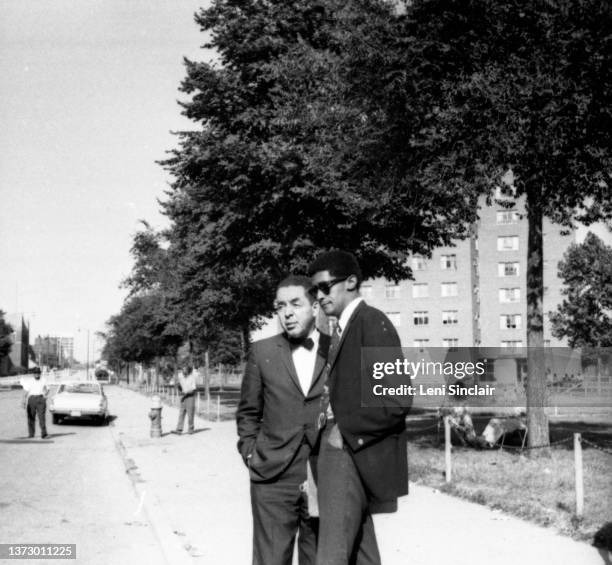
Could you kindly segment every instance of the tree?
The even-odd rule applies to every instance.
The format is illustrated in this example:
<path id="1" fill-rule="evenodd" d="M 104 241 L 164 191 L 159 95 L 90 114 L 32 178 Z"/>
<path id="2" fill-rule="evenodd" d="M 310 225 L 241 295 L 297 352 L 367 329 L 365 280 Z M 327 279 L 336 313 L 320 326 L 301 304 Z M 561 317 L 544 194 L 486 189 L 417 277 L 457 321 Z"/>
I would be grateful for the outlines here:
<path id="1" fill-rule="evenodd" d="M 556 311 L 550 314 L 553 333 L 557 338 L 567 338 L 570 347 L 612 347 L 612 247 L 608 246 L 596 235 L 589 233 L 583 243 L 570 246 L 564 255 L 564 259 L 559 264 L 559 276 L 565 285 L 561 293 L 565 298 Z"/>
<path id="2" fill-rule="evenodd" d="M 461 191 L 427 178 L 426 182 L 397 160 L 392 170 L 376 164 L 368 146 L 380 148 L 379 131 L 364 111 L 364 104 L 346 91 L 353 86 L 345 72 L 345 62 L 356 38 L 369 31 L 367 21 L 377 21 L 379 35 L 366 42 L 374 52 L 396 17 L 387 3 L 381 1 L 355 2 L 298 0 L 288 1 L 218 0 L 195 17 L 202 30 L 213 37 L 207 45 L 218 52 L 222 66 L 186 60 L 187 76 L 180 89 L 191 98 L 182 104 L 184 115 L 200 125 L 199 130 L 179 133 L 180 145 L 163 164 L 175 179 L 162 209 L 171 221 L 170 250 L 177 258 L 177 275 L 181 291 L 178 299 L 197 321 L 241 330 L 248 344 L 248 332 L 261 316 L 271 313 L 274 284 L 289 271 L 303 272 L 316 253 L 334 247 L 352 250 L 360 260 L 366 277 L 381 276 L 396 280 L 412 276 L 406 260 L 410 252 L 429 254 L 433 248 L 468 234 L 469 222 L 476 218 L 472 191 Z"/>
<path id="3" fill-rule="evenodd" d="M 12 326 L 6 322 L 4 318 L 5 314 L 1 309 L 0 311 L 0 375 L 5 374 L 10 374 L 9 372 L 12 366 L 12 363 L 9 356 L 13 342 L 12 336 L 13 330 Z"/>
<path id="4" fill-rule="evenodd" d="M 5 314 L 1 309 L 0 312 L 0 358 L 5 357 L 9 355 L 12 347 L 13 342 L 12 337 L 13 329 L 11 325 L 6 322 L 4 318 Z"/>
<path id="5" fill-rule="evenodd" d="M 529 230 L 527 256 L 527 341 L 529 348 L 527 389 L 529 445 L 549 444 L 548 424 L 544 410 L 545 382 L 543 351 L 543 261 L 542 224 L 544 216 L 568 230 L 579 220 L 585 224 L 612 217 L 612 202 L 610 198 L 612 102 L 611 4 L 598 0 L 538 0 L 527 3 L 520 0 L 416 0 L 398 20 L 398 30 L 386 37 L 387 44 L 379 54 L 356 44 L 351 68 L 359 79 L 362 99 L 370 99 L 372 110 L 380 107 L 382 142 L 395 160 L 411 159 L 409 166 L 417 168 L 431 182 L 450 182 L 462 193 L 471 190 L 487 195 L 491 202 L 493 188 L 501 186 L 506 196 L 498 205 L 507 206 L 524 197 Z M 410 155 L 415 147 L 421 162 L 415 161 Z M 367 94 L 374 88 L 377 96 Z"/>

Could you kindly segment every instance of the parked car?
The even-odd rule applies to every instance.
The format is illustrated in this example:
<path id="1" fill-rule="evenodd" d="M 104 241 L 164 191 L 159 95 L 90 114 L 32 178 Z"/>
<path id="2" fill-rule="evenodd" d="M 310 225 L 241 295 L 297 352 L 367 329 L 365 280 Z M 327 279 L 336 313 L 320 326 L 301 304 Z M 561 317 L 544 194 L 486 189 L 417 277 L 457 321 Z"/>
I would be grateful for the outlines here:
<path id="1" fill-rule="evenodd" d="M 108 403 L 103 387 L 99 382 L 91 381 L 75 381 L 61 383 L 58 389 L 49 402 L 49 410 L 52 415 L 53 424 L 59 424 L 66 418 L 87 418 L 95 420 L 102 425 L 108 421 Z"/>

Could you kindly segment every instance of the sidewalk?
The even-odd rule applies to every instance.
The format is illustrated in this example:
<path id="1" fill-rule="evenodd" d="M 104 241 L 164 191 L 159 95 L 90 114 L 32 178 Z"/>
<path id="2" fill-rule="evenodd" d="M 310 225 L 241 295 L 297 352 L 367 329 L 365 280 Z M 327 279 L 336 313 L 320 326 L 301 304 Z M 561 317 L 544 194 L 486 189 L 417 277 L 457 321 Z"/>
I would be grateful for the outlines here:
<path id="1" fill-rule="evenodd" d="M 177 436 L 169 433 L 176 425 L 179 409 L 167 406 L 163 408 L 162 438 L 150 439 L 149 399 L 143 395 L 120 387 L 107 387 L 111 414 L 116 416 L 111 428 L 127 469 L 170 564 L 249 565 L 251 561 L 251 523 L 248 474 L 236 450 L 236 430 L 233 421 L 213 422 L 196 419 L 196 434 Z M 604 562 L 596 549 L 496 511 L 439 493 L 429 488 L 411 484 L 409 496 L 401 499 L 398 514 L 375 516 L 375 523 L 384 565 L 441 565 L 449 562 L 455 565 L 540 565 L 544 563 L 559 565 L 600 565 Z"/>

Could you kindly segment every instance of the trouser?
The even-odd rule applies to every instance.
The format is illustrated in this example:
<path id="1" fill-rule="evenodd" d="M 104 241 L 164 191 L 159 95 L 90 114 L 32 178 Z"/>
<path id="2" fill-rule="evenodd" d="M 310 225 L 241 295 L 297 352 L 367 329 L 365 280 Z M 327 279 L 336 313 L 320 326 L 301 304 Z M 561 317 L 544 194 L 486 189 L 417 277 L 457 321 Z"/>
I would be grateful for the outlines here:
<path id="1" fill-rule="evenodd" d="M 330 445 L 328 439 L 333 424 L 329 422 L 322 432 L 318 464 L 319 534 L 316 565 L 380 565 L 381 561 L 376 539 L 372 517 L 369 511 L 365 489 L 346 445 L 341 448 Z"/>
<path id="2" fill-rule="evenodd" d="M 45 417 L 46 405 L 46 398 L 42 395 L 34 395 L 28 397 L 27 406 L 27 412 L 28 432 L 30 437 L 33 437 L 35 433 L 35 417 L 38 416 L 39 425 L 41 433 L 41 437 L 45 437 L 47 434 Z"/>
<path id="3" fill-rule="evenodd" d="M 310 448 L 305 442 L 299 449 L 292 463 L 279 478 L 266 482 L 251 482 L 251 500 L 253 519 L 253 565 L 291 565 L 296 534 L 298 535 L 298 557 L 299 565 L 314 565 L 316 552 L 317 519 L 308 517 L 307 495 L 303 488 L 306 477 L 306 466 Z"/>
<path id="4" fill-rule="evenodd" d="M 182 431 L 184 423 L 185 415 L 188 414 L 188 427 L 189 431 L 194 431 L 195 400 L 195 394 L 191 394 L 187 396 L 182 397 L 180 405 L 178 422 L 177 423 L 177 431 Z"/>

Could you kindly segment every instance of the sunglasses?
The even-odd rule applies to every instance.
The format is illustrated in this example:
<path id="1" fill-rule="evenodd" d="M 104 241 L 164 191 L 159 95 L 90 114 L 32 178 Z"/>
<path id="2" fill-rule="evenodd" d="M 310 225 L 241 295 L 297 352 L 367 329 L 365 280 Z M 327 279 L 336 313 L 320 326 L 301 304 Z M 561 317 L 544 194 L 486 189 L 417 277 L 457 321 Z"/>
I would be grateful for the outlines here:
<path id="1" fill-rule="evenodd" d="M 344 277 L 334 278 L 328 281 L 323 281 L 318 283 L 314 285 L 309 289 L 309 293 L 316 298 L 319 290 L 325 295 L 329 295 L 332 287 L 336 284 L 346 280 L 350 277 Z"/>

